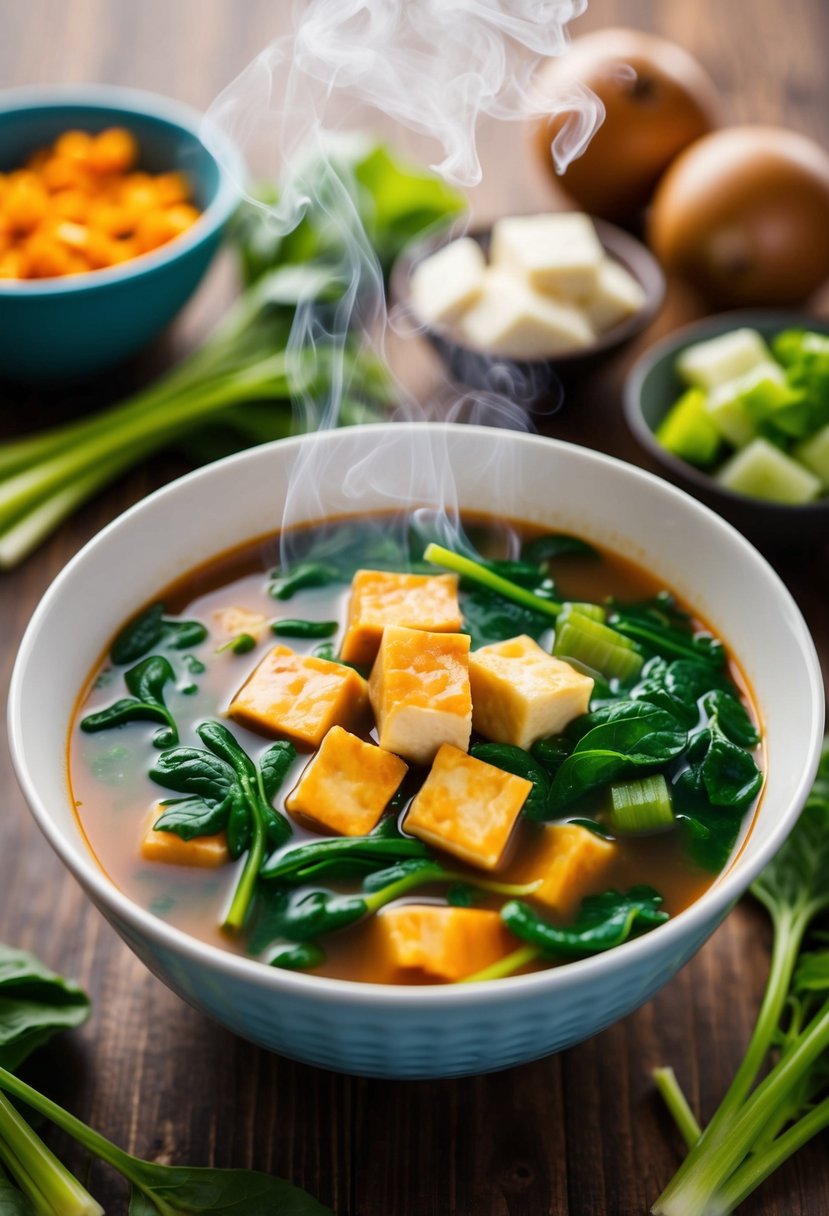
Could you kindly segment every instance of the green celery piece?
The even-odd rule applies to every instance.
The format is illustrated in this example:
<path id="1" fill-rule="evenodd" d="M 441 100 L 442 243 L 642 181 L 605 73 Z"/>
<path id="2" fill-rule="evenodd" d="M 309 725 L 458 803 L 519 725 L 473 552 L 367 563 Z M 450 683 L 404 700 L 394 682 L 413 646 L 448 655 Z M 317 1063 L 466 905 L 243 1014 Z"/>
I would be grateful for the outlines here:
<path id="1" fill-rule="evenodd" d="M 791 456 L 802 464 L 819 479 L 824 490 L 829 490 L 829 422 L 815 433 L 795 446 L 792 450 Z"/>
<path id="2" fill-rule="evenodd" d="M 778 364 L 770 362 L 758 365 L 750 371 L 735 379 L 719 385 L 710 392 L 706 402 L 706 409 L 713 424 L 727 442 L 739 449 L 752 441 L 758 434 L 758 418 L 764 416 L 764 402 L 768 400 L 776 385 L 785 391 L 785 374 Z"/>
<path id="3" fill-rule="evenodd" d="M 611 806 L 609 814 L 609 825 L 614 832 L 634 835 L 661 831 L 674 825 L 674 818 L 669 790 L 664 776 L 659 773 L 610 786 Z"/>
<path id="4" fill-rule="evenodd" d="M 609 626 L 587 616 L 578 610 L 571 610 L 563 622 L 557 624 L 553 648 L 553 654 L 564 659 L 573 659 L 599 672 L 608 679 L 616 678 L 625 682 L 637 675 L 641 669 L 644 660 L 633 642 Z"/>
<path id="5" fill-rule="evenodd" d="M 706 392 L 699 388 L 689 388 L 679 399 L 660 423 L 655 432 L 655 438 L 665 449 L 689 463 L 704 468 L 710 467 L 716 461 L 721 445 L 721 436 L 706 410 Z"/>
<path id="6" fill-rule="evenodd" d="M 808 469 L 762 437 L 758 437 L 733 456 L 715 475 L 715 479 L 722 487 L 746 496 L 787 505 L 801 505 L 812 501 L 819 496 L 822 488 L 819 478 Z"/>

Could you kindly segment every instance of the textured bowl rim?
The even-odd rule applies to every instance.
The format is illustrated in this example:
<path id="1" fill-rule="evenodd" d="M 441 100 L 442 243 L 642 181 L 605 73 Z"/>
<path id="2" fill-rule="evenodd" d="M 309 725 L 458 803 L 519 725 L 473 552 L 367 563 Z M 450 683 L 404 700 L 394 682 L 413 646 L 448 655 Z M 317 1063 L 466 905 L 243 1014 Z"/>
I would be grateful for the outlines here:
<path id="1" fill-rule="evenodd" d="M 782 328 L 814 328 L 829 335 L 829 319 L 778 309 L 750 309 L 717 314 L 690 323 L 655 343 L 636 360 L 625 379 L 623 390 L 623 411 L 630 430 L 645 451 L 678 478 L 697 487 L 713 499 L 717 498 L 746 510 L 756 509 L 780 520 L 789 520 L 795 527 L 798 518 L 826 515 L 829 524 L 829 498 L 819 499 L 808 503 L 787 505 L 742 494 L 721 485 L 710 475 L 670 452 L 658 442 L 644 415 L 642 401 L 644 383 L 653 370 L 662 362 L 694 342 L 716 337 L 729 330 L 769 323 L 779 318 Z"/>
<path id="2" fill-rule="evenodd" d="M 154 492 L 108 524 L 69 561 L 44 594 L 24 633 L 12 674 L 7 712 L 9 744 L 16 775 L 34 819 L 58 856 L 99 906 L 112 911 L 139 937 L 232 979 L 248 982 L 275 994 L 291 993 L 327 1004 L 346 1004 L 352 1007 L 391 1006 L 415 1011 L 440 1004 L 452 1008 L 513 1001 L 547 989 L 551 997 L 572 979 L 585 980 L 615 973 L 653 950 L 655 942 L 667 949 L 674 938 L 678 949 L 693 933 L 721 917 L 775 853 L 789 833 L 808 794 L 819 760 L 823 734 L 824 692 L 818 656 L 803 617 L 783 581 L 757 549 L 720 516 L 659 477 L 603 453 L 555 439 L 464 424 L 440 423 L 398 423 L 369 425 L 288 438 L 240 452 L 185 475 Z M 396 434 L 405 428 L 427 429 L 434 434 L 461 432 L 491 437 L 508 435 L 517 446 L 551 446 L 592 467 L 592 473 L 610 467 L 676 501 L 725 535 L 732 546 L 742 551 L 743 559 L 762 569 L 796 628 L 797 639 L 809 669 L 810 716 L 814 724 L 795 795 L 749 864 L 742 853 L 699 899 L 682 912 L 649 933 L 593 957 L 532 973 L 465 985 L 395 986 L 309 975 L 274 968 L 201 941 L 159 919 L 121 892 L 97 865 L 91 851 L 77 853 L 64 847 L 64 837 L 39 795 L 24 759 L 20 702 L 29 658 L 37 644 L 40 624 L 74 570 L 102 540 L 152 504 L 175 497 L 181 485 L 211 479 L 217 470 L 237 465 L 243 477 L 245 465 L 267 459 L 267 453 L 276 448 L 296 452 L 309 443 L 327 444 L 356 433 L 383 434 L 393 427 Z"/>
<path id="3" fill-rule="evenodd" d="M 150 273 L 186 254 L 222 228 L 232 215 L 240 200 L 247 173 L 241 151 L 223 130 L 196 109 L 181 101 L 148 91 L 108 84 L 26 85 L 0 92 L 0 116 L 21 111 L 53 111 L 65 106 L 76 106 L 91 110 L 113 110 L 124 114 L 126 126 L 130 116 L 156 118 L 168 123 L 200 144 L 216 166 L 220 178 L 214 197 L 187 231 L 164 246 L 116 266 L 74 275 L 31 280 L 0 280 L 0 297 L 48 297 L 100 289 Z"/>

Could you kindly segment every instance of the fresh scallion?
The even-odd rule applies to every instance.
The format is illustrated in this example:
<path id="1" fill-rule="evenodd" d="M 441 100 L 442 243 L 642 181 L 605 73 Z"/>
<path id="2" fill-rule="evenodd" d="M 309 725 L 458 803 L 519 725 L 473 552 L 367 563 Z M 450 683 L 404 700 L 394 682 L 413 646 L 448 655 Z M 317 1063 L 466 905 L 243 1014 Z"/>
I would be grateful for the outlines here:
<path id="1" fill-rule="evenodd" d="M 673 826 L 675 821 L 671 803 L 670 793 L 664 776 L 660 773 L 610 785 L 611 807 L 609 814 L 609 824 L 614 833 L 634 835 L 656 832 Z"/>
<path id="2" fill-rule="evenodd" d="M 627 681 L 638 675 L 644 660 L 632 641 L 605 624 L 591 618 L 579 610 L 571 610 L 563 622 L 557 626 L 552 654 L 562 658 L 576 660 L 597 671 L 607 678 Z"/>

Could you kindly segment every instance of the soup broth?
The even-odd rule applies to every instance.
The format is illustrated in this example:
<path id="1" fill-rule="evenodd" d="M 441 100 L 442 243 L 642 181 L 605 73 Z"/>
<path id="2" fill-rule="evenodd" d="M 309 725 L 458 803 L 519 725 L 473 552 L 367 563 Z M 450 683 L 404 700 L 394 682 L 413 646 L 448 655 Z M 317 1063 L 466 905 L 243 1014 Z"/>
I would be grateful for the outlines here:
<path id="1" fill-rule="evenodd" d="M 373 639 L 383 650 L 367 664 L 343 665 L 356 569 L 448 577 L 439 567 L 422 566 L 422 542 L 394 551 L 381 518 L 296 530 L 290 548 L 301 555 L 284 571 L 268 569 L 278 537 L 226 555 L 168 588 L 115 642 L 81 694 L 69 738 L 70 793 L 84 834 L 99 865 L 117 887 L 156 916 L 206 942 L 277 965 L 358 981 L 418 984 L 511 974 L 564 962 L 619 942 L 681 912 L 713 882 L 747 827 L 759 787 L 757 719 L 739 670 L 688 606 L 676 603 L 656 578 L 624 558 L 563 537 L 549 543 L 538 530 L 481 519 L 465 520 L 466 534 L 501 577 L 563 610 L 554 617 L 462 579 L 460 586 L 461 623 L 454 629 L 413 631 L 463 650 L 471 634 L 471 656 L 525 636 L 547 660 L 566 619 L 581 626 L 584 604 L 601 607 L 604 623 L 633 655 L 635 671 L 619 677 L 563 655 L 575 678 L 595 680 L 584 712 L 572 714 L 562 730 L 520 746 L 496 741 L 473 722 L 469 751 L 493 785 L 479 811 L 491 817 L 505 790 L 520 797 L 498 858 L 477 861 L 459 827 L 416 829 L 425 786 L 450 759 L 466 777 L 467 750 L 448 739 L 436 758 L 404 755 L 377 817 L 378 791 L 370 781 L 376 822 L 365 830 L 338 834 L 301 792 L 312 763 L 323 763 L 319 746 L 239 708 L 275 653 L 291 663 L 313 655 L 320 670 L 353 678 L 356 690 L 382 661 L 396 625 Z M 358 756 L 372 762 L 400 754 L 385 743 L 380 717 L 362 702 L 360 710 L 334 719 L 324 747 L 372 745 Z M 245 760 L 251 766 L 253 794 L 277 812 L 262 829 L 261 854 L 253 871 L 249 862 L 257 844 L 255 815 L 241 808 Z M 573 784 L 569 774 L 592 762 L 583 755 L 616 750 L 619 757 L 603 779 Z M 307 873 L 291 859 L 293 851 L 339 840 L 351 848 L 368 839 L 366 855 L 311 852 Z M 562 897 L 546 898 L 546 866 L 560 867 L 571 850 Z M 354 773 L 335 757 L 345 807 L 352 804 Z M 212 841 L 221 852 L 190 865 L 187 849 Z M 229 925 L 239 901 L 246 873 L 253 884 L 239 922 Z M 658 821 L 648 780 L 667 790 Z M 177 832 L 155 830 L 161 816 L 187 821 Z M 230 732 L 205 746 L 204 722 Z M 213 765 L 200 786 L 186 764 Z M 376 671 L 369 681 L 374 705 L 383 694 Z M 479 923 L 489 944 L 481 952 L 473 939 Z M 740 751 L 738 781 L 725 772 Z M 285 769 L 278 792 L 271 790 L 279 766 Z M 633 798 L 633 821 L 621 815 Z M 585 746 L 596 729 L 597 749 Z"/>

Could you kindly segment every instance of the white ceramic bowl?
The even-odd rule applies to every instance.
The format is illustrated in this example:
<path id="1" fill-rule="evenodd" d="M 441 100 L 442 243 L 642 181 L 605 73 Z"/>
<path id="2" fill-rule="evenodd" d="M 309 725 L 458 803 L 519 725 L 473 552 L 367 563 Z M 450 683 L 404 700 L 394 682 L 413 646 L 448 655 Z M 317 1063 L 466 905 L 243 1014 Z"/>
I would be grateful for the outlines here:
<path id="1" fill-rule="evenodd" d="M 14 671 L 9 706 L 10 741 L 17 773 L 36 820 L 53 847 L 115 929 L 152 971 L 192 1005 L 259 1045 L 303 1061 L 352 1073 L 393 1077 L 450 1076 L 503 1068 L 560 1050 L 603 1029 L 647 1000 L 692 956 L 782 842 L 796 820 L 814 776 L 823 729 L 823 693 L 816 653 L 800 613 L 782 582 L 756 550 L 719 517 L 664 481 L 594 452 L 547 439 L 484 428 L 402 424 L 331 432 L 256 448 L 200 470 L 152 495 L 101 532 L 58 576 L 30 621 Z M 272 969 L 194 940 L 130 901 L 103 876 L 83 841 L 68 796 L 65 762 L 66 735 L 77 693 L 105 643 L 131 614 L 189 568 L 280 525 L 292 470 L 296 473 L 289 514 L 294 521 L 387 508 L 395 497 L 425 503 L 451 472 L 461 506 L 567 530 L 621 551 L 657 573 L 708 620 L 736 654 L 755 695 L 762 719 L 768 758 L 768 779 L 754 826 L 737 858 L 696 904 L 653 932 L 602 955 L 548 971 L 475 985 L 410 987 L 364 985 Z"/>

